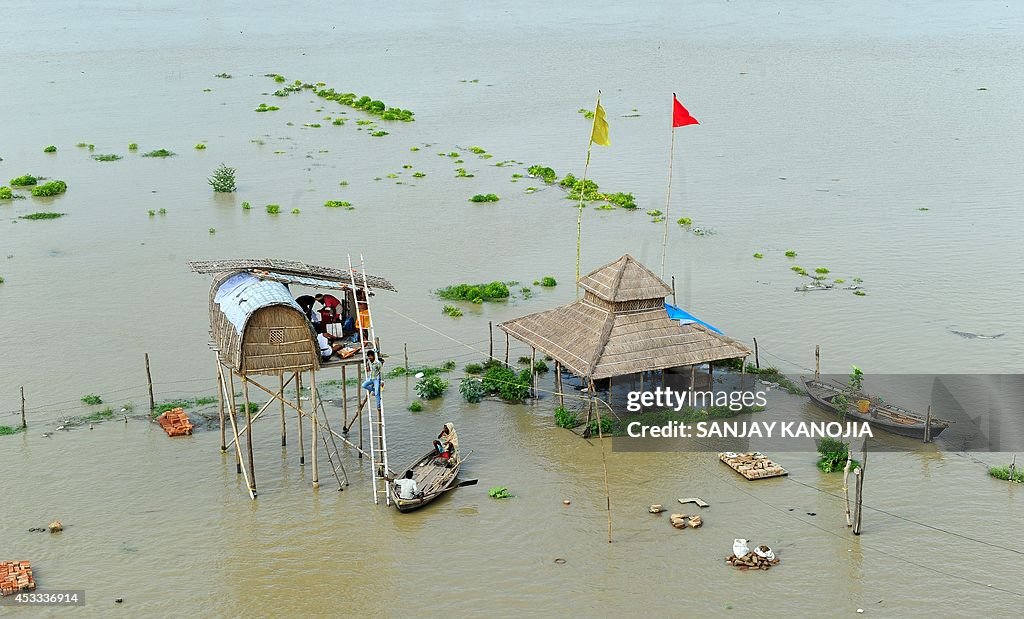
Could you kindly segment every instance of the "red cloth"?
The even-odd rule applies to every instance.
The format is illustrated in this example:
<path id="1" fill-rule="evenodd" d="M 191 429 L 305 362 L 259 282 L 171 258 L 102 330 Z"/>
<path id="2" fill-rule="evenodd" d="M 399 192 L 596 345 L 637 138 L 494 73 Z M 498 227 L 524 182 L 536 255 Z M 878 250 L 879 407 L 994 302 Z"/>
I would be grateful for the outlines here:
<path id="1" fill-rule="evenodd" d="M 673 93 L 673 114 L 672 127 L 674 128 L 683 126 L 699 124 L 698 120 L 692 116 L 684 106 L 677 100 L 675 93 Z"/>

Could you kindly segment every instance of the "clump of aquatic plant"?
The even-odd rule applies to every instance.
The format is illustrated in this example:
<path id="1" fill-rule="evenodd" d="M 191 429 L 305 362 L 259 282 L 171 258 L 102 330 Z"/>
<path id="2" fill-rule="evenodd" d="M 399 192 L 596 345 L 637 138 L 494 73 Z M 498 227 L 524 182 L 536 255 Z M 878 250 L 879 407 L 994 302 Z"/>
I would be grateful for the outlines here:
<path id="1" fill-rule="evenodd" d="M 0 200 L 6 200 L 13 199 L 14 195 L 12 190 L 6 186 L 0 186 Z"/>
<path id="2" fill-rule="evenodd" d="M 276 204 L 269 204 L 265 206 L 267 214 L 280 214 L 280 205 Z"/>
<path id="3" fill-rule="evenodd" d="M 595 111 L 584 108 L 580 108 L 577 112 L 582 115 L 587 119 L 593 119 L 595 115 Z"/>
<path id="4" fill-rule="evenodd" d="M 472 174 L 467 172 L 465 168 L 456 168 L 456 178 L 471 178 L 475 176 Z"/>
<path id="5" fill-rule="evenodd" d="M 532 377 L 529 369 L 524 369 L 519 373 L 498 363 L 490 365 L 483 378 L 483 386 L 489 393 L 495 393 L 504 400 L 516 402 L 521 401 L 529 395 Z"/>
<path id="6" fill-rule="evenodd" d="M 507 487 L 496 486 L 489 489 L 487 494 L 492 498 L 499 499 L 510 498 L 515 497 L 509 491 Z"/>
<path id="7" fill-rule="evenodd" d="M 265 104 L 267 103 L 260 103 L 258 107 L 254 110 L 258 113 L 276 111 L 280 109 L 278 106 L 270 105 Z"/>
<path id="8" fill-rule="evenodd" d="M 467 374 L 476 375 L 482 373 L 483 369 L 482 365 L 478 363 L 468 363 L 464 368 L 464 372 Z"/>
<path id="9" fill-rule="evenodd" d="M 165 208 L 160 208 L 157 212 L 161 215 L 166 215 L 167 213 L 167 209 Z"/>
<path id="10" fill-rule="evenodd" d="M 469 148 L 469 151 L 475 154 L 484 154 L 486 151 L 482 148 L 478 146 L 473 146 Z"/>
<path id="11" fill-rule="evenodd" d="M 415 390 L 418 396 L 423 399 L 434 399 L 442 396 L 449 386 L 449 382 L 436 375 L 425 376 L 418 381 L 415 386 Z"/>
<path id="12" fill-rule="evenodd" d="M 483 386 L 482 380 L 478 378 L 465 378 L 460 382 L 459 391 L 465 401 L 471 403 L 479 403 L 487 393 Z"/>
<path id="13" fill-rule="evenodd" d="M 347 119 L 343 118 L 335 118 L 331 121 L 333 125 L 338 126 L 342 126 L 346 124 Z"/>
<path id="14" fill-rule="evenodd" d="M 143 154 L 143 157 L 149 157 L 164 158 L 168 157 L 175 156 L 175 153 L 166 149 L 157 149 Z"/>
<path id="15" fill-rule="evenodd" d="M 346 201 L 333 200 L 329 200 L 324 203 L 324 207 L 331 208 L 343 208 L 347 210 L 353 210 L 354 208 L 350 202 Z"/>
<path id="16" fill-rule="evenodd" d="M 56 219 L 64 216 L 66 213 L 52 212 L 36 212 L 29 214 L 20 216 L 19 219 L 32 220 L 45 220 Z"/>
<path id="17" fill-rule="evenodd" d="M 635 201 L 635 198 L 632 193 L 615 192 L 615 193 L 604 194 L 604 199 L 610 203 L 622 208 L 629 210 L 633 210 L 637 208 Z"/>
<path id="18" fill-rule="evenodd" d="M 293 215 L 297 215 L 301 213 L 301 210 L 298 208 L 294 208 L 290 211 Z"/>
<path id="19" fill-rule="evenodd" d="M 61 180 L 53 180 L 41 185 L 37 185 L 32 189 L 31 194 L 37 197 L 47 197 L 59 195 L 65 193 L 67 189 L 67 184 Z"/>
<path id="20" fill-rule="evenodd" d="M 370 133 L 371 137 L 382 137 L 390 134 L 386 131 L 382 130 L 378 130 Z"/>
<path id="21" fill-rule="evenodd" d="M 409 406 L 408 405 L 408 410 L 412 412 L 421 412 L 423 409 L 423 404 L 418 400 L 414 400 L 416 401 L 411 402 Z"/>
<path id="22" fill-rule="evenodd" d="M 753 256 L 756 259 L 763 259 L 764 255 L 761 253 L 754 253 Z"/>
<path id="23" fill-rule="evenodd" d="M 867 294 L 862 290 L 856 290 L 852 292 L 854 293 L 853 294 L 857 296 L 864 296 Z"/>
<path id="24" fill-rule="evenodd" d="M 828 268 L 823 267 L 819 267 L 815 269 L 815 273 L 816 273 L 820 275 L 826 275 L 830 272 Z"/>
<path id="25" fill-rule="evenodd" d="M 103 402 L 101 396 L 94 394 L 89 394 L 82 397 L 81 400 L 84 403 L 88 405 L 98 405 Z"/>
<path id="26" fill-rule="evenodd" d="M 496 202 L 500 200 L 499 196 L 495 194 L 491 193 L 492 194 L 477 194 L 471 197 L 469 201 L 477 203 L 492 202 Z"/>
<path id="27" fill-rule="evenodd" d="M 87 147 L 88 150 L 91 151 L 95 149 L 95 145 L 93 144 L 88 144 Z"/>
<path id="28" fill-rule="evenodd" d="M 800 275 L 807 275 L 807 273 L 805 269 L 799 266 L 794 265 L 790 267 L 792 271 L 793 271 Z"/>
<path id="29" fill-rule="evenodd" d="M 207 183 L 212 187 L 215 192 L 225 193 L 229 193 L 236 190 L 236 169 L 221 163 L 213 172 Z"/>
<path id="30" fill-rule="evenodd" d="M 208 233 L 211 234 L 211 235 L 216 233 L 216 228 L 212 227 L 211 226 L 208 230 Z"/>
<path id="31" fill-rule="evenodd" d="M 544 373 L 550 370 L 546 362 L 542 359 L 535 361 L 533 365 L 533 369 L 535 373 Z"/>
<path id="32" fill-rule="evenodd" d="M 797 256 L 797 252 L 793 250 L 786 250 L 784 256 L 792 258 Z"/>
<path id="33" fill-rule="evenodd" d="M 578 179 L 572 174 L 568 174 L 558 183 L 563 187 L 568 189 L 568 199 L 577 200 L 581 198 L 585 201 L 595 201 L 605 199 L 605 195 L 598 191 L 599 187 L 597 183 L 589 179 L 586 180 Z"/>
<path id="34" fill-rule="evenodd" d="M 487 284 L 462 284 L 454 285 L 435 291 L 440 298 L 448 300 L 464 300 L 476 303 L 506 299 L 511 295 L 507 285 L 500 281 L 494 281 Z"/>
<path id="35" fill-rule="evenodd" d="M 548 276 L 544 276 L 540 281 L 540 285 L 543 287 L 556 287 L 557 283 L 554 277 Z"/>
<path id="36" fill-rule="evenodd" d="M 53 153 L 57 152 L 57 147 L 54 145 L 48 145 L 50 146 L 46 146 L 43 150 L 44 153 Z"/>
<path id="37" fill-rule="evenodd" d="M 202 143 L 196 143 L 194 147 L 195 150 L 204 150 L 207 148 L 206 144 Z"/>
<path id="38" fill-rule="evenodd" d="M 231 75 L 225 72 L 221 72 L 223 73 L 217 74 L 213 77 L 224 79 L 231 79 L 232 77 Z"/>
<path id="39" fill-rule="evenodd" d="M 563 428 L 570 429 L 578 426 L 581 422 L 576 413 L 570 411 L 562 406 L 560 406 L 555 409 L 554 417 L 556 425 Z"/>
<path id="40" fill-rule="evenodd" d="M 122 157 L 116 154 L 100 154 L 98 155 L 94 155 L 92 158 L 97 161 L 104 162 L 116 161 L 122 159 Z"/>
<path id="41" fill-rule="evenodd" d="M 421 178 L 426 176 L 426 174 L 422 172 L 418 171 L 416 171 L 411 175 L 415 178 Z"/>
<path id="42" fill-rule="evenodd" d="M 618 428 L 618 425 L 615 419 L 609 416 L 602 416 L 599 423 L 597 418 L 593 418 L 588 426 L 588 430 L 589 434 L 594 435 L 602 434 L 605 435 L 612 435 L 616 433 Z"/>
<path id="43" fill-rule="evenodd" d="M 339 182 L 339 186 L 345 187 L 343 186 L 348 186 L 348 181 L 344 180 L 343 180 Z"/>
<path id="44" fill-rule="evenodd" d="M 321 124 L 319 123 L 304 123 L 303 127 L 314 128 L 321 128 Z"/>
<path id="45" fill-rule="evenodd" d="M 823 473 L 830 473 L 844 470 L 848 455 L 848 444 L 833 438 L 827 437 L 823 437 L 818 446 L 818 452 L 820 456 L 817 466 Z M 851 470 L 860 465 L 855 460 L 851 464 Z"/>
<path id="46" fill-rule="evenodd" d="M 29 186 L 36 185 L 38 181 L 38 177 L 34 176 L 30 174 L 26 174 L 21 176 L 14 178 L 10 180 L 10 185 L 14 187 Z"/>
<path id="47" fill-rule="evenodd" d="M 280 83 L 286 82 L 286 78 L 282 75 L 278 74 L 268 74 L 268 76 L 273 78 L 275 82 Z"/>
<path id="48" fill-rule="evenodd" d="M 20 426 L 12 427 L 13 426 L 0 425 L 0 436 L 7 436 L 16 434 L 25 430 L 25 429 Z"/>
<path id="49" fill-rule="evenodd" d="M 528 364 L 531 362 L 531 358 L 527 356 L 521 356 L 517 359 L 517 363 L 521 365 Z"/>
<path id="50" fill-rule="evenodd" d="M 462 310 L 457 307 L 450 305 L 446 305 L 442 308 L 442 312 L 446 315 L 452 317 L 459 317 L 463 316 Z"/>
<path id="51" fill-rule="evenodd" d="M 249 210 L 252 208 L 250 203 L 246 201 L 243 201 L 240 207 L 244 210 Z"/>
<path id="52" fill-rule="evenodd" d="M 1008 481 L 1016 483 L 1024 483 L 1024 469 L 1014 467 L 1012 470 L 1010 466 L 1001 466 L 997 467 L 990 467 L 989 472 L 990 476 L 1004 481 Z"/>
<path id="53" fill-rule="evenodd" d="M 452 158 L 459 158 L 461 154 L 455 151 L 453 151 L 448 153 L 447 152 L 447 157 Z"/>
<path id="54" fill-rule="evenodd" d="M 662 211 L 655 209 L 651 209 L 646 212 L 647 215 L 654 217 L 659 217 L 663 215 Z"/>
<path id="55" fill-rule="evenodd" d="M 128 150 L 130 151 L 134 151 L 138 150 L 138 144 L 136 143 L 129 143 L 128 146 Z"/>
<path id="56" fill-rule="evenodd" d="M 151 217 L 155 217 L 156 213 L 157 212 L 153 209 L 149 209 L 148 212 L 148 216 Z"/>
<path id="57" fill-rule="evenodd" d="M 88 144 L 84 142 L 80 142 L 76 144 L 76 147 L 83 148 L 85 148 L 87 145 Z"/>
<path id="58" fill-rule="evenodd" d="M 692 225 L 692 219 L 688 217 L 682 217 L 677 220 L 677 224 L 684 227 Z"/>

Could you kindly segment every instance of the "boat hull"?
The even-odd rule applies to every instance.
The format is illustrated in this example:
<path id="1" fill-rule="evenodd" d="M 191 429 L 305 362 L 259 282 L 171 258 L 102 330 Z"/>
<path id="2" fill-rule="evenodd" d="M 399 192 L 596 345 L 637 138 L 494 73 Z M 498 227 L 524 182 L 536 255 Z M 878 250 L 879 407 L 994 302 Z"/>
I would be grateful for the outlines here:
<path id="1" fill-rule="evenodd" d="M 851 401 L 845 412 L 845 419 L 866 422 L 874 429 L 878 429 L 898 435 L 912 438 L 923 439 L 925 432 L 925 420 L 907 410 L 892 406 L 873 403 L 868 413 L 861 413 Z M 819 408 L 833 414 L 840 414 L 839 408 L 832 403 L 832 399 L 843 391 L 839 388 L 811 379 L 804 378 L 804 383 L 811 401 Z M 945 421 L 932 419 L 930 437 L 935 439 L 950 425 Z"/>

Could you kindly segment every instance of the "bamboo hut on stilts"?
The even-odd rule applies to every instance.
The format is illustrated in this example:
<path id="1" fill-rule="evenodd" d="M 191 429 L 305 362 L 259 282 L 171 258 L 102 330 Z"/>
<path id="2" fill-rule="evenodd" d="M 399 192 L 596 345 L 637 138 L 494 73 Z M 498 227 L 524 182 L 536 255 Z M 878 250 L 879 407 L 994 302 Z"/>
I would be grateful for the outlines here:
<path id="1" fill-rule="evenodd" d="M 257 498 L 252 426 L 263 414 L 271 415 L 276 403 L 281 415 L 280 434 L 282 448 L 288 445 L 286 410 L 294 411 L 298 436 L 298 465 L 306 465 L 305 427 L 308 423 L 309 451 L 313 489 L 320 487 L 320 447 L 324 449 L 339 490 L 349 483 L 338 446 L 338 440 L 355 449 L 361 458 L 368 453 L 363 450 L 362 415 L 372 407 L 357 388 L 357 409 L 349 420 L 349 398 L 343 397 L 340 433 L 332 425 L 317 387 L 318 371 L 340 369 L 343 393 L 347 396 L 347 382 L 352 366 L 361 383 L 365 352 L 378 349 L 378 341 L 368 341 L 371 289 L 397 290 L 385 279 L 349 270 L 309 265 L 300 262 L 264 259 L 240 259 L 236 260 L 189 262 L 192 272 L 214 275 L 209 297 L 211 347 L 216 354 L 221 452 L 234 454 L 237 473 L 243 476 L 250 498 Z M 344 298 L 337 300 L 345 313 L 352 312 L 358 341 L 327 361 L 322 360 L 316 329 L 288 286 L 292 285 L 333 292 Z M 383 413 L 378 406 L 370 425 L 370 444 L 386 451 L 385 437 L 373 435 L 373 427 L 383 428 Z M 358 418 L 360 431 L 357 445 L 345 436 Z M 264 404 L 253 404 L 251 395 L 269 396 Z"/>

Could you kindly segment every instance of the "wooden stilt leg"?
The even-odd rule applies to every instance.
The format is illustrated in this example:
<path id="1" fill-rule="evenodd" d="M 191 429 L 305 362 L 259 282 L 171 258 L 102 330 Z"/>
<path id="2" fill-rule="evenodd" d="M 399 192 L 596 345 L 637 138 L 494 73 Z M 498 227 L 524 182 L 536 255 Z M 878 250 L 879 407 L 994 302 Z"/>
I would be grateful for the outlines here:
<path id="1" fill-rule="evenodd" d="M 226 443 L 225 414 L 225 398 L 224 394 L 225 390 L 223 371 L 222 366 L 218 358 L 218 409 L 221 444 L 220 448 L 222 453 L 227 451 Z"/>
<path id="2" fill-rule="evenodd" d="M 342 428 L 347 430 L 348 424 L 348 418 L 347 389 L 346 366 L 342 365 L 341 369 L 342 381 L 342 397 L 343 421 Z"/>
<path id="3" fill-rule="evenodd" d="M 318 445 L 317 443 L 319 435 L 318 420 L 318 396 L 316 386 L 316 370 L 310 372 L 311 387 L 311 411 L 310 415 L 311 435 L 312 484 L 314 489 L 319 487 L 318 470 Z"/>
<path id="4" fill-rule="evenodd" d="M 247 425 L 246 430 L 248 465 L 249 473 L 249 487 L 253 496 L 256 494 L 256 488 L 253 451 L 252 433 L 252 417 L 249 397 L 248 392 L 248 379 L 244 376 L 242 377 L 243 395 Z"/>
<path id="5" fill-rule="evenodd" d="M 285 388 L 284 375 L 283 372 L 280 376 L 280 390 L 279 394 L 280 402 L 281 424 L 281 446 L 283 447 L 287 445 L 286 419 L 285 416 Z"/>
<path id="6" fill-rule="evenodd" d="M 230 415 L 231 423 L 234 429 L 235 435 L 235 444 L 238 445 L 237 420 L 237 408 L 235 399 L 234 380 L 234 371 L 229 368 L 229 395 Z M 236 449 L 236 474 L 242 474 L 242 458 L 240 445 Z"/>
<path id="7" fill-rule="evenodd" d="M 296 401 L 298 433 L 300 453 L 300 466 L 305 465 L 304 431 L 303 430 L 303 416 L 301 400 L 302 382 L 302 372 L 296 372 Z"/>

